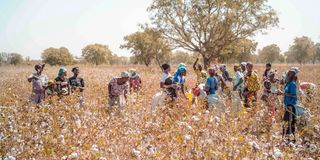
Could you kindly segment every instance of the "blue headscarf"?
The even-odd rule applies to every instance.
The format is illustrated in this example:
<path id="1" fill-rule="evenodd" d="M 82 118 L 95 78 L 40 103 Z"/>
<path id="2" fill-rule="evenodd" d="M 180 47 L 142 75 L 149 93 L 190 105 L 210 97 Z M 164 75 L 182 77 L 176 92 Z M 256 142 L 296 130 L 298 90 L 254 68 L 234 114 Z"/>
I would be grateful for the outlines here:
<path id="1" fill-rule="evenodd" d="M 180 69 L 179 67 L 174 75 L 174 80 L 173 78 L 174 82 L 180 83 L 182 82 L 179 82 L 179 78 L 177 77 L 179 77 L 181 73 L 186 72 L 186 69 L 184 67 L 180 67 Z"/>

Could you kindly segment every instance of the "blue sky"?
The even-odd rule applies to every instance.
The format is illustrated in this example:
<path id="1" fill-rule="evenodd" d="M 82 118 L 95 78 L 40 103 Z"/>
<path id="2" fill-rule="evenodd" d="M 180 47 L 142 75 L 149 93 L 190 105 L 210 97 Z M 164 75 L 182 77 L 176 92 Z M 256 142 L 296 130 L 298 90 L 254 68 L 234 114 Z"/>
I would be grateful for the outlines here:
<path id="1" fill-rule="evenodd" d="M 29 56 L 33 59 L 39 59 L 43 50 L 49 47 L 59 47 L 64 46 L 68 48 L 73 55 L 80 56 L 81 50 L 85 45 L 93 43 L 100 43 L 108 45 L 113 52 L 119 55 L 130 56 L 129 51 L 118 47 L 125 42 L 122 41 L 124 36 L 137 31 L 138 27 L 137 24 L 148 22 L 148 13 L 146 9 L 152 1 L 150 0 L 0 0 L 0 51 L 21 53 L 24 56 Z M 311 37 L 313 41 L 320 42 L 320 12 L 319 8 L 320 4 L 320 0 L 269 0 L 269 3 L 278 13 L 280 20 L 279 28 L 275 28 L 268 30 L 268 34 L 259 34 L 253 38 L 259 43 L 258 47 L 259 49 L 266 45 L 274 43 L 279 45 L 282 51 L 286 51 L 295 37 L 305 35 Z"/>

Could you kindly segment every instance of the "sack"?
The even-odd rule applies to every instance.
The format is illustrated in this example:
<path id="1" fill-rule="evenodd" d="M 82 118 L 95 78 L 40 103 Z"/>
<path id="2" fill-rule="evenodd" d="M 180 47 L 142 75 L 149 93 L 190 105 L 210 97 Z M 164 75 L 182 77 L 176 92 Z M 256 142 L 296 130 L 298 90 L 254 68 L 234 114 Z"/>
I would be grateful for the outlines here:
<path id="1" fill-rule="evenodd" d="M 140 82 L 140 78 L 138 77 L 134 78 L 130 78 L 130 83 L 134 89 L 139 89 L 141 84 Z"/>

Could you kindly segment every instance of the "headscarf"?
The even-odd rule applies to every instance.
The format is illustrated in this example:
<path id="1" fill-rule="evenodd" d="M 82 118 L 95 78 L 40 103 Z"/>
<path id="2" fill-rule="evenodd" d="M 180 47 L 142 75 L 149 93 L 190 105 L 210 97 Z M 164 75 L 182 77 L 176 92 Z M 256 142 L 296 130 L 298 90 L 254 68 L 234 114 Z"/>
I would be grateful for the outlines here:
<path id="1" fill-rule="evenodd" d="M 241 62 L 240 65 L 245 66 L 247 65 L 247 62 Z"/>
<path id="2" fill-rule="evenodd" d="M 221 64 L 220 67 L 220 69 L 226 70 L 226 65 L 225 64 Z"/>
<path id="3" fill-rule="evenodd" d="M 177 77 L 179 77 L 181 73 L 186 72 L 186 69 L 184 67 L 180 67 L 180 69 L 179 67 L 174 75 L 174 80 L 175 82 L 179 82 L 179 78 Z"/>
<path id="4" fill-rule="evenodd" d="M 236 64 L 234 65 L 234 69 L 238 71 L 240 68 L 240 66 Z"/>
<path id="5" fill-rule="evenodd" d="M 129 73 L 125 71 L 123 72 L 121 72 L 121 78 L 129 78 Z"/>
<path id="6" fill-rule="evenodd" d="M 295 72 L 295 74 L 299 73 L 300 70 L 299 67 L 293 67 L 289 70 Z"/>
<path id="7" fill-rule="evenodd" d="M 61 73 L 67 72 L 67 69 L 63 67 L 60 67 L 58 74 L 58 78 L 59 77 L 63 74 Z"/>
<path id="8" fill-rule="evenodd" d="M 131 69 L 129 70 L 130 76 L 130 78 L 136 78 L 138 75 L 137 71 L 135 69 Z M 136 75 L 133 75 L 134 74 Z"/>
<path id="9" fill-rule="evenodd" d="M 184 63 L 180 63 L 178 66 L 178 68 L 182 67 L 185 68 L 186 66 L 186 64 Z"/>

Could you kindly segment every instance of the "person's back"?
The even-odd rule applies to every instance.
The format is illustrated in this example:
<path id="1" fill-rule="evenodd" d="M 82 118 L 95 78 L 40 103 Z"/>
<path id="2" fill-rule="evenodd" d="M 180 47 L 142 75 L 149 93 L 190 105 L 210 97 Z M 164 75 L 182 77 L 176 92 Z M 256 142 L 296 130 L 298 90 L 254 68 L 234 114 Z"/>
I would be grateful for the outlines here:
<path id="1" fill-rule="evenodd" d="M 211 77 L 207 78 L 205 86 L 209 88 L 209 94 L 212 95 L 210 94 L 215 94 L 217 89 L 218 81 L 216 77 L 214 76 L 209 76 Z"/>
<path id="2" fill-rule="evenodd" d="M 134 90 L 139 90 L 141 87 L 141 78 L 137 75 L 138 76 L 129 79 L 130 85 Z"/>

